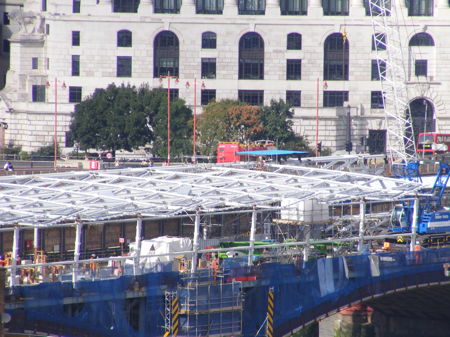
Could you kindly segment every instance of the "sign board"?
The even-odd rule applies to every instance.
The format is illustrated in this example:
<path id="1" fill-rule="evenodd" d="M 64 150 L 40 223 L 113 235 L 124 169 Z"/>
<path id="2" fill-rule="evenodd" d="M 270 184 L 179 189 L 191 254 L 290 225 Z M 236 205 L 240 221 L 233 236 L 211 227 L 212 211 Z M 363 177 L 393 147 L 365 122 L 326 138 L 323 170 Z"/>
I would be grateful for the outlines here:
<path id="1" fill-rule="evenodd" d="M 123 237 L 119 238 L 119 243 L 124 243 L 125 242 L 125 238 L 121 238 Z"/>

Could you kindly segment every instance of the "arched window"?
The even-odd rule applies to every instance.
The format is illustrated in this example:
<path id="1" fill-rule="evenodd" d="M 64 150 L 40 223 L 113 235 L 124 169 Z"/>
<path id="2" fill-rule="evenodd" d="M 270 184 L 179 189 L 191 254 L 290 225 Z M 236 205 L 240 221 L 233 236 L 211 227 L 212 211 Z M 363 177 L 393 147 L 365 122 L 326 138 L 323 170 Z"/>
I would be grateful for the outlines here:
<path id="1" fill-rule="evenodd" d="M 223 12 L 223 0 L 196 0 L 196 13 L 199 14 L 222 14 Z"/>
<path id="2" fill-rule="evenodd" d="M 409 46 L 435 46 L 433 38 L 427 33 L 422 32 L 416 34 L 410 39 Z"/>
<path id="3" fill-rule="evenodd" d="M 139 6 L 140 0 L 113 0 L 113 12 L 130 13 L 137 13 L 138 8 Z"/>
<path id="4" fill-rule="evenodd" d="M 301 50 L 302 48 L 302 38 L 301 34 L 297 33 L 291 33 L 287 35 L 287 50 Z"/>
<path id="5" fill-rule="evenodd" d="M 202 33 L 202 49 L 216 49 L 216 42 L 217 40 L 216 33 L 212 32 L 206 32 Z"/>
<path id="6" fill-rule="evenodd" d="M 253 32 L 244 34 L 239 41 L 239 79 L 264 79 L 264 42 L 260 35 L 256 33 Z"/>
<path id="7" fill-rule="evenodd" d="M 155 38 L 154 43 L 154 77 L 165 76 L 170 72 L 171 76 L 179 76 L 179 41 L 177 37 L 173 32 L 169 31 L 163 31 L 158 34 Z"/>
<path id="8" fill-rule="evenodd" d="M 117 32 L 117 47 L 132 47 L 132 32 L 128 30 L 121 30 Z"/>
<path id="9" fill-rule="evenodd" d="M 344 34 L 340 33 L 333 33 L 325 39 L 324 50 L 324 80 L 348 80 L 349 74 L 349 45 L 348 40 Z"/>

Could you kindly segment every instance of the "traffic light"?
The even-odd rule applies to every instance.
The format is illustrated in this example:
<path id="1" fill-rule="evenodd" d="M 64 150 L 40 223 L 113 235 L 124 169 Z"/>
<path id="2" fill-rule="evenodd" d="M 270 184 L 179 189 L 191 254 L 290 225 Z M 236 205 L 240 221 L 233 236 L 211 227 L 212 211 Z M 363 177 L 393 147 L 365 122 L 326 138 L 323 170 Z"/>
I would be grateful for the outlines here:
<path id="1" fill-rule="evenodd" d="M 351 152 L 352 150 L 352 142 L 350 141 L 351 142 L 346 142 L 345 147 L 345 148 L 347 152 Z"/>
<path id="2" fill-rule="evenodd" d="M 320 154 L 322 151 L 322 142 L 319 142 L 317 145 L 317 149 Z"/>

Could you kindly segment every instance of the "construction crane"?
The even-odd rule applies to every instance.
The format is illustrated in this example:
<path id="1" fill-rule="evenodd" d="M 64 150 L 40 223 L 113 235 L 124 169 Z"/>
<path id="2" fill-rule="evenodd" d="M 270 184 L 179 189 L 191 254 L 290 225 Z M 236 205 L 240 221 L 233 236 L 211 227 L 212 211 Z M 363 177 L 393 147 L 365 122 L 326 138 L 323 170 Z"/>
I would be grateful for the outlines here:
<path id="1" fill-rule="evenodd" d="M 417 155 L 414 136 L 412 118 L 409 103 L 408 89 L 406 84 L 407 72 L 406 59 L 403 54 L 402 39 L 400 28 L 397 3 L 389 0 L 369 0 L 370 15 L 372 19 L 373 35 L 373 41 L 377 55 L 377 65 L 382 89 L 387 133 L 388 154 L 393 164 L 393 171 L 395 175 L 406 178 L 410 180 L 421 181 L 419 170 L 420 162 Z M 440 162 L 434 184 L 429 193 L 417 199 L 419 205 L 415 205 L 414 200 L 405 201 L 400 205 L 395 206 L 391 218 L 391 230 L 397 232 L 406 232 L 436 235 L 448 238 L 442 234 L 450 232 L 450 211 L 442 206 L 442 200 L 450 175 L 450 165 Z M 414 235 L 410 241 L 415 240 Z"/>

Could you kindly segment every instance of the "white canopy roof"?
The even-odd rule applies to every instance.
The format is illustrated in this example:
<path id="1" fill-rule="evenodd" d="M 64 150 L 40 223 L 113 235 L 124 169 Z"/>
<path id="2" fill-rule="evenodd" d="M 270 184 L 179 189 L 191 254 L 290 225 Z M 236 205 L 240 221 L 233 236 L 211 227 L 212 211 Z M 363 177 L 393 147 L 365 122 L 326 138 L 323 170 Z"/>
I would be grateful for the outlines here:
<path id="1" fill-rule="evenodd" d="M 287 165 L 266 165 L 263 170 L 256 170 L 254 164 L 239 163 L 230 165 L 198 165 L 69 172 L 37 175 L 11 175 L 0 178 L 0 228 L 10 227 L 11 225 L 46 226 L 69 224 L 77 221 L 90 222 L 141 217 L 150 218 L 171 217 L 186 214 L 192 214 L 198 208 L 203 212 L 219 212 L 256 207 L 263 208 L 278 206 L 283 198 L 287 198 L 299 200 L 314 199 L 330 204 L 363 198 L 370 200 L 395 200 L 412 194 L 422 186 L 413 182 L 379 176 Z"/>

